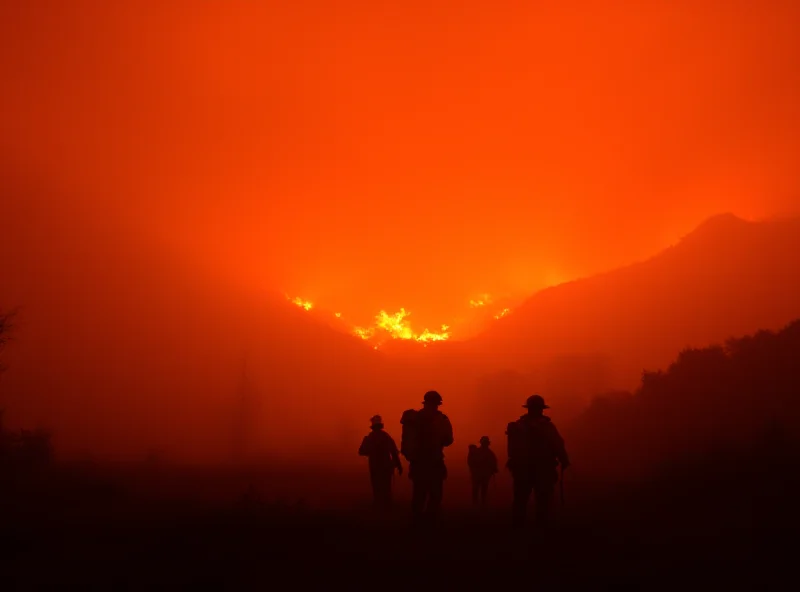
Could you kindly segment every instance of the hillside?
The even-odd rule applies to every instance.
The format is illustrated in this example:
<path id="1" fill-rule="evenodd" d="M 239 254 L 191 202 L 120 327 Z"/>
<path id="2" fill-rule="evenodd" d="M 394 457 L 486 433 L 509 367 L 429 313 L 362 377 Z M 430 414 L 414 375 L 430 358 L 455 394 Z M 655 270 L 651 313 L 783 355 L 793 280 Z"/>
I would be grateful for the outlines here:
<path id="1" fill-rule="evenodd" d="M 800 315 L 800 218 L 750 223 L 728 214 L 709 219 L 677 244 L 648 260 L 600 275 L 552 287 L 532 296 L 503 321 L 469 342 L 468 347 L 472 354 L 493 366 L 524 370 L 558 356 L 592 356 L 608 360 L 611 385 L 631 387 L 645 368 L 652 369 L 664 366 L 675 352 L 687 346 L 702 346 L 761 329 L 776 329 Z"/>
<path id="2" fill-rule="evenodd" d="M 258 395 L 256 432 L 263 445 L 271 440 L 292 441 L 286 427 L 304 425 L 331 439 L 341 430 L 340 395 L 356 400 L 368 397 L 382 356 L 360 341 L 320 323 L 279 294 L 237 285 L 195 261 L 188 261 L 129 229 L 86 218 L 71 209 L 68 199 L 48 206 L 40 195 L 10 196 L 8 215 L 13 221 L 0 236 L 0 247 L 5 263 L 0 284 L 0 304 L 4 310 L 19 307 L 11 346 L 4 351 L 5 372 L 0 383 L 0 404 L 10 425 L 45 426 L 53 429 L 58 450 L 66 454 L 92 449 L 99 453 L 142 456 L 149 447 L 183 455 L 224 457 L 228 452 L 237 407 L 236 391 L 245 358 Z M 313 399 L 316 412 L 308 412 Z M 353 405 L 344 415 L 358 410 Z"/>
<path id="3" fill-rule="evenodd" d="M 585 472 L 608 478 L 652 477 L 668 468 L 700 467 L 709 473 L 729 471 L 739 476 L 748 468 L 770 472 L 769 463 L 784 467 L 788 458 L 798 459 L 798 427 L 800 423 L 800 400 L 797 396 L 800 376 L 797 360 L 800 355 L 800 319 L 776 331 L 760 331 L 754 334 L 729 339 L 725 345 L 682 350 L 665 370 L 644 373 L 635 394 L 597 397 L 585 411 L 563 430 L 569 439 L 572 452 L 583 460 Z"/>

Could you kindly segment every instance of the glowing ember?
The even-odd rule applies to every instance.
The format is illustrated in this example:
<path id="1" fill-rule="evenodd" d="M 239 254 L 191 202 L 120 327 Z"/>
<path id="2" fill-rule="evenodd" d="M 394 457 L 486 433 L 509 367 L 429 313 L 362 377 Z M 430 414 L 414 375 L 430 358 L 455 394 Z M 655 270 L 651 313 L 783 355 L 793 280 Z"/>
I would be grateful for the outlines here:
<path id="1" fill-rule="evenodd" d="M 483 294 L 480 298 L 476 299 L 471 299 L 469 304 L 471 308 L 477 308 L 482 307 L 491 302 L 491 297 L 487 294 Z"/>
<path id="2" fill-rule="evenodd" d="M 336 318 L 341 318 L 341 314 L 342 313 L 338 312 L 334 314 Z"/>
<path id="3" fill-rule="evenodd" d="M 443 341 L 448 339 L 450 335 L 448 331 L 447 331 L 449 327 L 446 325 L 441 325 L 441 333 L 435 333 L 431 332 L 426 328 L 421 335 L 415 336 L 415 340 L 426 343 L 432 341 Z"/>
<path id="4" fill-rule="evenodd" d="M 510 313 L 510 309 L 506 308 L 499 313 L 500 314 L 494 315 L 494 319 L 499 319 L 504 317 L 508 314 Z"/>
<path id="5" fill-rule="evenodd" d="M 289 298 L 291 302 L 307 311 L 313 308 L 313 304 L 309 301 L 304 300 L 296 296 L 294 299 Z"/>
<path id="6" fill-rule="evenodd" d="M 364 340 L 368 340 L 375 335 L 375 329 L 370 328 L 355 327 L 353 333 L 359 337 Z"/>

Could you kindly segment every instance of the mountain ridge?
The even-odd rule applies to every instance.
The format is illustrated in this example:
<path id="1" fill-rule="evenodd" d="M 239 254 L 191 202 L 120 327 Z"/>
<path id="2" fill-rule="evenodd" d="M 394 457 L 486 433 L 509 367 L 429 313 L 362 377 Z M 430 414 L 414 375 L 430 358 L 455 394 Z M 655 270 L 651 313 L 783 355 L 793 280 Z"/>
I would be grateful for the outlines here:
<path id="1" fill-rule="evenodd" d="M 530 296 L 508 318 L 469 341 L 469 347 L 476 355 L 494 359 L 497 366 L 504 356 L 516 366 L 526 366 L 525 360 L 566 353 L 601 351 L 620 357 L 630 356 L 634 365 L 644 364 L 638 369 L 668 361 L 666 354 L 687 346 L 702 345 L 763 328 L 778 328 L 800 314 L 800 216 L 759 222 L 749 222 L 730 214 L 722 214 L 706 220 L 675 244 L 649 258 L 606 272 L 547 288 Z"/>

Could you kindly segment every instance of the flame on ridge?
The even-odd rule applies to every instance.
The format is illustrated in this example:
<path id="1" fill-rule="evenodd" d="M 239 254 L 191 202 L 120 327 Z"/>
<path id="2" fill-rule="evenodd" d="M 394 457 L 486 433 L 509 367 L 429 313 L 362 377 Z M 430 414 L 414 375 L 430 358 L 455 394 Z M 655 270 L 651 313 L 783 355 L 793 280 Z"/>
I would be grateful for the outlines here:
<path id="1" fill-rule="evenodd" d="M 413 340 L 426 344 L 433 341 L 444 341 L 450 337 L 449 327 L 443 324 L 440 332 L 433 332 L 426 328 L 419 334 L 415 333 L 406 319 L 411 313 L 402 308 L 397 312 L 391 315 L 382 309 L 375 318 L 375 328 L 356 327 L 352 332 L 366 341 L 377 336 L 379 331 L 386 333 L 393 339 Z"/>
<path id="2" fill-rule="evenodd" d="M 299 307 L 300 307 L 307 311 L 311 310 L 313 307 L 313 303 L 309 301 L 303 299 L 299 297 L 292 298 L 287 296 L 287 299 Z"/>
<path id="3" fill-rule="evenodd" d="M 375 334 L 375 329 L 369 328 L 356 327 L 353 331 L 354 334 L 364 340 L 368 340 L 372 338 Z"/>
<path id="4" fill-rule="evenodd" d="M 492 301 L 489 294 L 484 294 L 476 299 L 471 299 L 469 303 L 470 308 L 477 308 L 482 307 L 488 304 Z"/>
<path id="5" fill-rule="evenodd" d="M 451 337 L 450 327 L 446 324 L 442 324 L 438 333 L 425 328 L 421 333 L 414 332 L 407 318 L 411 313 L 402 308 L 397 312 L 389 315 L 385 310 L 381 310 L 375 317 L 375 325 L 371 327 L 353 327 L 352 333 L 363 340 L 367 341 L 379 338 L 382 334 L 387 335 L 393 339 L 413 340 L 422 343 L 425 347 L 429 342 L 446 341 Z M 312 302 L 299 297 L 291 297 L 287 295 L 286 299 L 306 311 L 310 311 L 315 306 Z M 490 301 L 489 295 L 483 295 L 482 299 L 469 301 L 472 308 L 487 305 Z M 496 319 L 510 312 L 506 308 L 500 315 L 495 315 Z M 337 318 L 342 319 L 342 313 L 338 312 L 332 314 Z M 378 350 L 378 343 L 373 348 Z"/>

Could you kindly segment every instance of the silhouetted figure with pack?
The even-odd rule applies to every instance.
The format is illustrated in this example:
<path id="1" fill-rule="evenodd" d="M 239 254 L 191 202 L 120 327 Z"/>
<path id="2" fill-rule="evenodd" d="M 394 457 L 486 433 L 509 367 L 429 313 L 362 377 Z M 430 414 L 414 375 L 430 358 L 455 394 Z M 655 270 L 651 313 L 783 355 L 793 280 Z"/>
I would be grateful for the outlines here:
<path id="1" fill-rule="evenodd" d="M 487 435 L 480 438 L 480 447 L 470 444 L 467 462 L 470 470 L 472 481 L 472 489 L 473 503 L 482 507 L 486 507 L 489 485 L 492 478 L 498 471 L 498 466 L 496 454 L 490 449 L 490 440 Z"/>
<path id="2" fill-rule="evenodd" d="M 424 395 L 423 408 L 419 410 L 410 409 L 404 412 L 401 419 L 402 429 L 401 452 L 409 462 L 409 477 L 412 481 L 412 510 L 415 523 L 421 523 L 426 517 L 431 524 L 438 517 L 443 495 L 443 483 L 447 476 L 443 449 L 453 443 L 453 430 L 449 418 L 439 410 L 443 398 L 435 391 L 429 391 Z"/>
<path id="3" fill-rule="evenodd" d="M 508 459 L 507 466 L 513 476 L 513 521 L 515 526 L 524 526 L 527 507 L 532 491 L 535 498 L 535 524 L 540 527 L 546 526 L 558 476 L 559 462 L 563 472 L 570 464 L 563 439 L 549 417 L 544 415 L 543 411 L 549 408 L 540 395 L 533 395 L 527 399 L 525 407 L 529 411 L 517 420 L 508 424 L 506 433 L 508 438 Z"/>
<path id="4" fill-rule="evenodd" d="M 359 455 L 368 457 L 370 477 L 374 500 L 377 507 L 384 509 L 390 508 L 392 500 L 392 480 L 395 469 L 401 476 L 403 471 L 396 444 L 392 437 L 385 431 L 381 416 L 377 415 L 371 418 L 371 431 L 363 440 L 359 449 Z"/>

